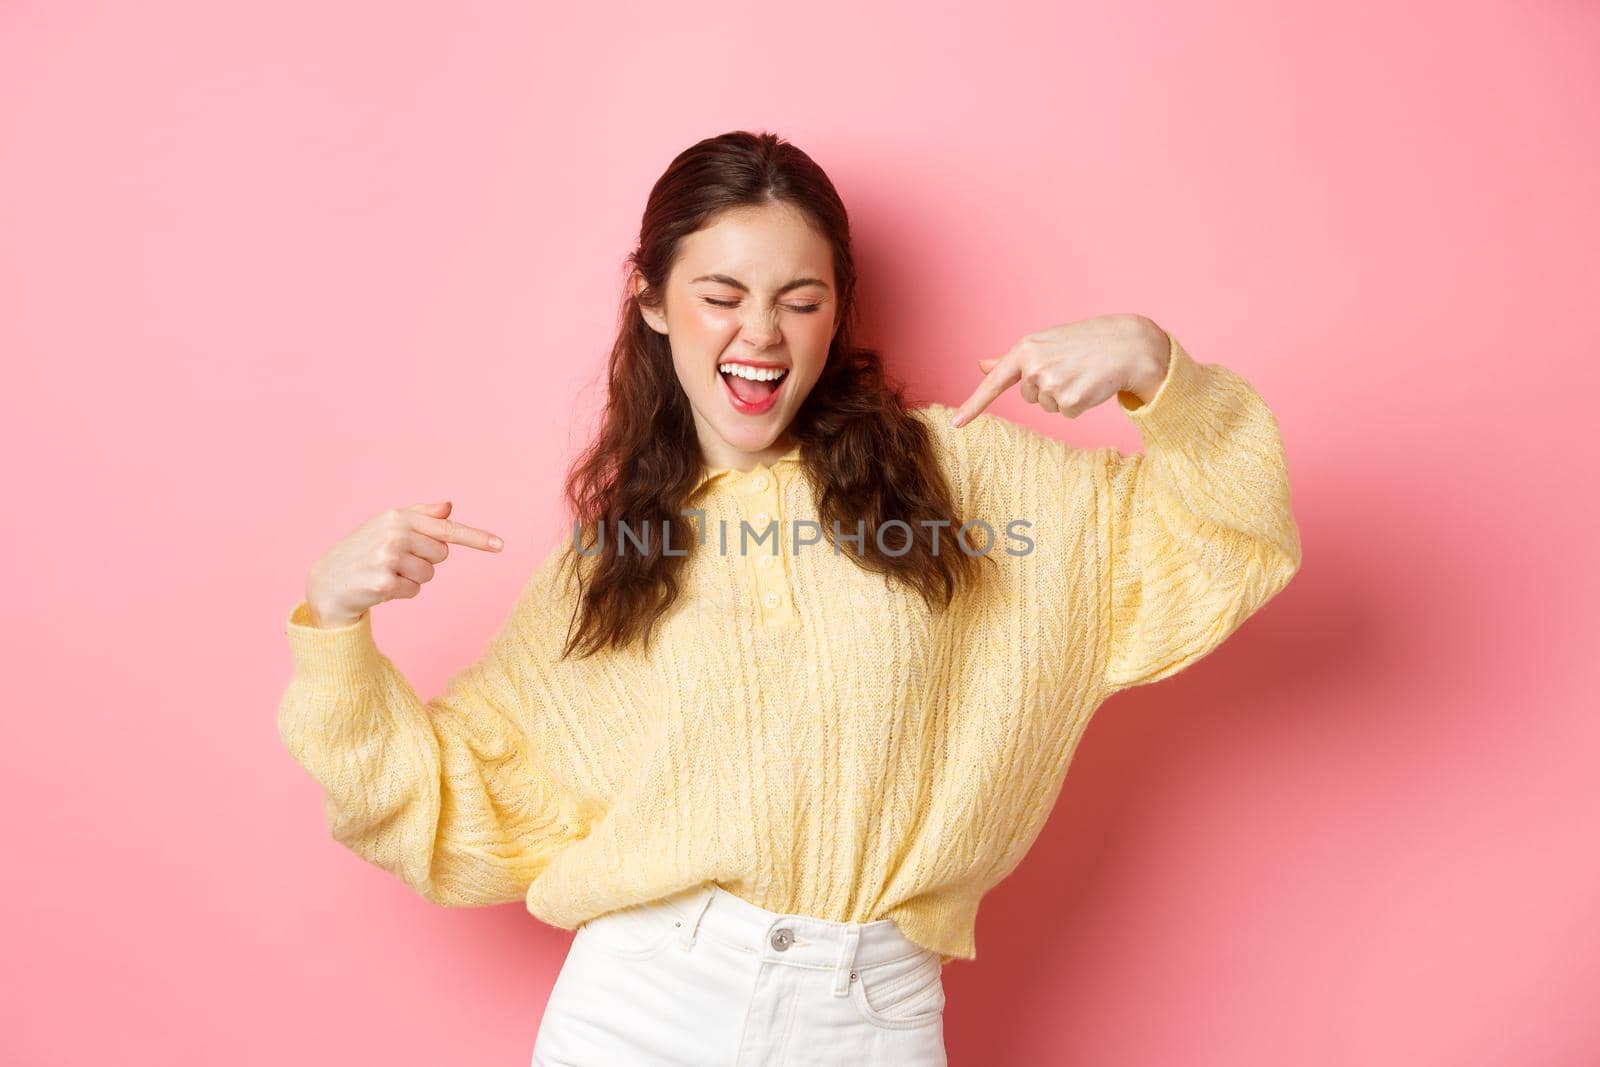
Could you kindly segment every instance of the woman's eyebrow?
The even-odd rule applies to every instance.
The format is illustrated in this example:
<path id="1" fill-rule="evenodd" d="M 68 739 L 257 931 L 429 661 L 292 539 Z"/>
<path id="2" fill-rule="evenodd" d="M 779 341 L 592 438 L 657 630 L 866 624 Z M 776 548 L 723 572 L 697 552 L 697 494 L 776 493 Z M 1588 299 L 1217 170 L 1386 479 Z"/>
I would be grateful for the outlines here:
<path id="1" fill-rule="evenodd" d="M 707 274 L 692 279 L 691 284 L 703 281 L 709 281 L 727 285 L 746 292 L 751 291 L 745 284 L 736 279 L 724 274 Z M 780 287 L 776 292 L 780 295 L 793 289 L 809 285 L 818 285 L 828 290 L 828 284 L 817 278 L 806 277 L 793 280 Z"/>

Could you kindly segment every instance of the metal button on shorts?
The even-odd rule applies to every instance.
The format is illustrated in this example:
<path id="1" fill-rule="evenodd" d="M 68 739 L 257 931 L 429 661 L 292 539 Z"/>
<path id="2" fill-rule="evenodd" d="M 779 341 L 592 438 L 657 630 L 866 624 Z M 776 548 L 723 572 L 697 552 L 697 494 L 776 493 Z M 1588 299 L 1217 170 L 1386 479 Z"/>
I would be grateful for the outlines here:
<path id="1" fill-rule="evenodd" d="M 787 950 L 793 942 L 793 937 L 792 930 L 788 928 L 779 928 L 773 935 L 771 939 L 771 943 L 774 948 L 780 951 Z"/>

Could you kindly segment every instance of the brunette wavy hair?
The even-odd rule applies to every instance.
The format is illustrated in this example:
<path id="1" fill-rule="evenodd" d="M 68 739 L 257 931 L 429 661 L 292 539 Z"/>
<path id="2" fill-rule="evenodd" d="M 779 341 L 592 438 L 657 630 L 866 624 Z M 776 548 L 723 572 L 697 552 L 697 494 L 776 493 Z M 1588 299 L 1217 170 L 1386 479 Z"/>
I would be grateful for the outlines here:
<path id="1" fill-rule="evenodd" d="M 856 274 L 846 208 L 823 170 L 803 151 L 775 134 L 734 131 L 700 141 L 678 155 L 654 184 L 644 210 L 637 247 L 625 260 L 628 282 L 608 370 L 607 394 L 600 429 L 566 475 L 565 496 L 572 512 L 575 546 L 565 560 L 578 570 L 577 629 L 570 627 L 562 657 L 649 641 L 654 625 L 679 595 L 678 575 L 696 536 L 679 514 L 704 467 L 690 405 L 674 370 L 669 340 L 644 322 L 638 306 L 657 307 L 682 240 L 730 209 L 780 202 L 798 208 L 831 244 L 840 318 L 820 377 L 787 429 L 799 444 L 801 466 L 814 491 L 820 522 L 831 543 L 835 521 L 848 534 L 864 519 L 867 534 L 860 549 L 838 545 L 857 565 L 908 584 L 934 609 L 946 607 L 960 584 L 975 577 L 979 556 L 948 547 L 961 523 L 927 428 L 907 409 L 903 384 L 889 380 L 879 352 L 857 345 Z M 900 556 L 879 552 L 875 531 L 892 518 L 909 523 L 911 544 Z M 624 519 L 631 530 L 670 531 L 619 553 L 618 536 L 600 537 L 602 522 L 614 532 Z M 951 523 L 936 554 L 925 520 Z M 898 549 L 907 535 L 899 531 L 883 535 L 890 549 Z M 637 271 L 646 285 L 637 293 L 632 280 Z"/>

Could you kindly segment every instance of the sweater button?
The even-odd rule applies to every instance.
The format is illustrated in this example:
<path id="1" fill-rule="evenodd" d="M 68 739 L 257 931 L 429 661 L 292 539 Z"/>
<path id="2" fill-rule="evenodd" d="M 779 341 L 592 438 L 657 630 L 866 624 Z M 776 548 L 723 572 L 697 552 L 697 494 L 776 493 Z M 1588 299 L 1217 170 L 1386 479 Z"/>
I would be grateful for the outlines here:
<path id="1" fill-rule="evenodd" d="M 757 491 L 764 490 L 768 487 L 769 481 L 767 475 L 760 475 L 754 480 L 753 485 Z"/>
<path id="2" fill-rule="evenodd" d="M 755 526 L 759 528 L 765 527 L 769 523 L 771 516 L 767 511 L 762 511 L 755 514 L 754 519 Z"/>
<path id="3" fill-rule="evenodd" d="M 786 951 L 789 946 L 793 943 L 793 938 L 792 931 L 788 928 L 781 928 L 774 933 L 771 939 L 771 943 L 774 948 L 780 951 Z"/>
<path id="4" fill-rule="evenodd" d="M 763 599 L 767 607 L 776 607 L 779 603 L 782 597 L 777 592 L 768 592 Z"/>

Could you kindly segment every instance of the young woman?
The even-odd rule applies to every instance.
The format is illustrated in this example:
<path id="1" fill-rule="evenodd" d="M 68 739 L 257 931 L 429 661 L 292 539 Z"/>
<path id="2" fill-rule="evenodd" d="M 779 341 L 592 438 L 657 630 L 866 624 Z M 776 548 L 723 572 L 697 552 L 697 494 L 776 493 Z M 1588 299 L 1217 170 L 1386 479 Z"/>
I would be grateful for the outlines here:
<path id="1" fill-rule="evenodd" d="M 857 278 L 845 209 L 827 177 L 801 150 L 773 135 L 734 132 L 698 143 L 675 159 L 649 195 L 609 368 L 608 401 L 597 435 L 566 478 L 574 528 L 540 562 L 483 656 L 425 703 L 373 642 L 369 608 L 419 591 L 453 544 L 498 552 L 500 540 L 451 518 L 449 502 L 384 510 L 316 562 L 286 625 L 295 669 L 278 714 L 282 741 L 326 791 L 326 818 L 336 840 L 441 905 L 521 901 L 541 921 L 577 932 L 538 1030 L 534 1064 L 944 1064 L 942 965 L 975 957 L 978 902 L 1021 861 L 1048 815 L 1092 712 L 1114 691 L 1164 678 L 1205 656 L 1291 580 L 1302 559 L 1275 417 L 1244 379 L 1218 364 L 1195 362 L 1167 332 L 1140 315 L 1110 314 L 1033 333 L 993 361 L 965 404 L 912 406 L 855 336 Z M 1013 384 L 1027 401 L 1071 418 L 1113 397 L 1141 431 L 1143 452 L 1077 448 L 982 411 Z"/>

